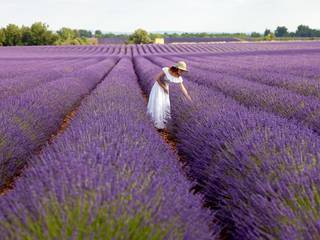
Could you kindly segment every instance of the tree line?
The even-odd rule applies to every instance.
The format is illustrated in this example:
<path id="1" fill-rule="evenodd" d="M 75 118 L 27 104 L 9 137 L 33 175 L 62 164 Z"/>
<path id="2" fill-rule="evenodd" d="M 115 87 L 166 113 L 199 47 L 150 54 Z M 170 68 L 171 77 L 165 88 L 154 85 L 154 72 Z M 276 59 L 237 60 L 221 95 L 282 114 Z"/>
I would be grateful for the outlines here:
<path id="1" fill-rule="evenodd" d="M 42 45 L 63 45 L 65 44 L 70 45 L 97 44 L 97 38 L 125 38 L 127 39 L 126 43 L 152 43 L 155 38 L 178 37 L 244 37 L 248 35 L 242 33 L 216 33 L 216 34 L 204 32 L 198 33 L 190 33 L 186 32 L 180 33 L 148 33 L 147 31 L 140 28 L 136 30 L 131 34 L 124 34 L 104 33 L 100 30 L 93 31 L 82 29 L 74 29 L 63 27 L 56 32 L 49 30 L 49 26 L 47 24 L 40 22 L 35 22 L 29 27 L 24 25 L 20 27 L 14 24 L 8 24 L 6 27 L 0 28 L 0 46 L 14 46 L 19 45 L 23 46 Z"/>
<path id="2" fill-rule="evenodd" d="M 30 27 L 24 25 L 20 27 L 14 24 L 8 24 L 6 27 L 0 28 L 0 46 L 14 46 L 19 45 L 23 46 L 40 45 L 72 45 L 97 44 L 97 38 L 104 38 L 119 37 L 127 39 L 126 43 L 152 43 L 155 38 L 178 37 L 231 37 L 242 38 L 244 39 L 248 37 L 256 38 L 260 38 L 262 37 L 267 40 L 270 40 L 276 37 L 280 38 L 309 37 L 320 37 L 320 30 L 313 29 L 306 25 L 299 25 L 295 32 L 289 32 L 286 26 L 278 26 L 273 33 L 270 29 L 266 29 L 263 34 L 256 32 L 252 32 L 251 34 L 241 33 L 209 33 L 205 32 L 195 33 L 190 33 L 186 32 L 180 33 L 149 33 L 145 30 L 140 28 L 136 30 L 131 34 L 124 34 L 104 33 L 100 30 L 96 30 L 93 32 L 89 30 L 81 29 L 74 29 L 63 27 L 56 32 L 49 30 L 49 26 L 47 24 L 40 22 L 35 22 Z"/>
<path id="3" fill-rule="evenodd" d="M 20 27 L 14 24 L 8 24 L 6 27 L 0 28 L 0 46 L 20 46 L 43 45 L 75 45 L 92 44 L 96 44 L 96 41 L 93 39 L 89 39 L 93 36 L 91 32 L 86 30 L 80 29 L 74 29 L 63 27 L 55 32 L 49 30 L 49 26 L 47 24 L 40 22 L 35 22 L 29 27 L 24 25 Z"/>
<path id="4" fill-rule="evenodd" d="M 298 37 L 310 37 L 308 38 L 316 37 L 320 37 L 320 30 L 316 29 L 313 29 L 306 25 L 299 25 L 296 30 L 295 32 L 289 32 L 287 27 L 285 26 L 278 26 L 273 33 L 270 29 L 266 29 L 263 34 L 257 32 L 253 32 L 251 33 L 251 37 L 267 37 L 271 38 L 276 37 L 282 38 L 280 37 L 287 37 L 291 38 Z"/>
<path id="5" fill-rule="evenodd" d="M 159 38 L 174 37 L 178 38 L 195 37 L 199 38 L 212 37 L 212 38 L 217 37 L 226 37 L 235 38 L 246 39 L 250 37 L 255 38 L 262 38 L 265 40 L 271 40 L 275 38 L 288 38 L 307 37 L 311 38 L 316 37 L 320 37 L 320 30 L 313 29 L 306 25 L 298 25 L 296 32 L 289 32 L 287 27 L 283 26 L 278 26 L 273 33 L 270 29 L 266 29 L 263 34 L 256 32 L 250 34 L 242 33 L 209 33 L 205 32 L 197 33 L 186 33 L 188 32 L 180 33 L 173 33 L 171 34 L 166 32 L 161 34 L 149 33 L 145 30 L 140 28 L 134 31 L 131 35 L 127 36 L 127 40 L 126 43 L 134 43 L 138 44 L 143 43 L 152 43 L 155 38 Z"/>
<path id="6" fill-rule="evenodd" d="M 320 37 L 320 30 L 313 29 L 306 25 L 299 25 L 295 32 L 289 32 L 287 27 L 283 26 L 278 26 L 274 32 L 269 29 L 265 29 L 264 33 L 252 32 L 251 34 L 243 33 L 207 33 L 209 32 L 191 33 L 186 32 L 180 33 L 149 33 L 143 29 L 138 29 L 128 36 L 126 36 L 128 39 L 127 43 L 151 43 L 155 38 L 159 38 L 174 37 L 179 38 L 194 37 L 201 38 L 210 37 L 214 38 L 215 37 L 225 37 L 245 39 L 249 37 L 258 38 L 262 37 L 267 40 L 271 40 L 275 38 L 275 37 L 280 38 L 285 37 L 289 38 L 304 37 L 310 37 L 308 38 L 316 37 Z"/>

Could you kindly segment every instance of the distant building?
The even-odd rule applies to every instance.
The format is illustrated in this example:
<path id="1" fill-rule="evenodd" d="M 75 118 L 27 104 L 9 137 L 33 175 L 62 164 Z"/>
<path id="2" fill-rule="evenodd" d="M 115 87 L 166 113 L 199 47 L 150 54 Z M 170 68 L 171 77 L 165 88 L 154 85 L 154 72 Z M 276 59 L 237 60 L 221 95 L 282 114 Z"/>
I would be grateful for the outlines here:
<path id="1" fill-rule="evenodd" d="M 164 42 L 164 38 L 155 38 L 154 43 L 157 44 L 164 44 L 165 40 Z"/>
<path id="2" fill-rule="evenodd" d="M 97 45 L 98 43 L 98 39 L 94 37 L 90 37 L 92 38 L 87 38 L 90 44 L 93 45 Z"/>

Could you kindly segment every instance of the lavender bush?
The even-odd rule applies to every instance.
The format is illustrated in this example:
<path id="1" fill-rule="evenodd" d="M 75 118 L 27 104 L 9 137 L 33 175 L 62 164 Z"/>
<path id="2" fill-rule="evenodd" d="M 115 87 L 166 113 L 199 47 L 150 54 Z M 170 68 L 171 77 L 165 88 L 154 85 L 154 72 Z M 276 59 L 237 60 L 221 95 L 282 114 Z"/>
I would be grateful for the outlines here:
<path id="1" fill-rule="evenodd" d="M 320 42 L 265 43 L 107 45 L 101 46 L 66 46 L 0 47 L 0 180 L 5 184 L 28 162 L 28 166 L 17 180 L 13 189 L 0 198 L 0 239 L 318 239 L 320 235 L 319 220 L 320 201 L 318 169 L 320 155 L 319 124 L 319 66 Z M 157 133 L 146 113 L 146 106 L 139 87 L 148 95 L 162 66 L 170 66 L 176 60 L 186 60 L 190 71 L 183 79 L 194 102 L 188 102 L 176 85 L 170 86 L 171 118 L 168 125 L 170 136 L 176 143 L 182 164 Z M 46 145 L 40 155 L 32 154 L 33 150 L 45 142 L 58 128 L 63 117 L 81 102 L 80 108 L 70 126 L 52 145 Z"/>
<path id="2" fill-rule="evenodd" d="M 63 61 L 54 63 L 55 65 L 48 64 L 33 70 L 32 72 L 23 74 L 23 75 L 12 78 L 8 78 L 0 80 L 0 95 L 1 93 L 0 100 L 10 96 L 18 95 L 29 89 L 31 89 L 41 85 L 41 84 L 45 84 L 63 77 L 68 77 L 73 76 L 74 72 L 84 68 L 87 68 L 103 60 L 95 59 L 91 59 L 87 60 L 77 60 L 73 62 L 69 62 Z"/>
<path id="3" fill-rule="evenodd" d="M 223 61 L 226 59 L 218 58 L 212 59 L 193 57 L 189 58 L 192 62 L 196 64 L 195 67 L 202 69 L 204 68 L 215 73 L 222 73 L 228 76 L 235 76 L 265 84 L 271 86 L 281 87 L 306 96 L 313 96 L 320 97 L 320 85 L 317 79 L 320 75 L 320 71 L 317 66 L 320 64 L 320 60 L 311 58 L 304 59 L 301 55 L 289 55 L 284 58 L 282 54 L 271 58 L 266 57 L 261 59 L 256 57 L 254 62 L 245 61 L 244 57 L 238 57 L 238 59 L 232 58 L 225 58 L 229 61 Z M 291 59 L 297 60 L 301 61 L 290 65 Z M 272 62 L 267 66 L 263 66 L 265 62 Z M 283 66 L 283 62 L 287 62 L 285 66 Z M 301 62 L 302 62 L 306 65 L 304 66 Z"/>
<path id="4" fill-rule="evenodd" d="M 3 188 L 6 184 L 26 162 L 32 151 L 47 141 L 51 134 L 58 130 L 58 128 L 64 117 L 81 98 L 83 96 L 89 93 L 111 68 L 115 63 L 116 59 L 108 59 L 89 67 L 75 72 L 72 76 L 60 78 L 56 80 L 27 91 L 20 95 L 7 98 L 0 103 L 0 154 L 0 188 Z"/>
<path id="5" fill-rule="evenodd" d="M 319 159 L 319 152 L 320 142 L 318 136 L 295 121 L 291 121 L 254 109 L 250 110 L 238 104 L 233 100 L 218 92 L 188 82 L 187 85 L 194 100 L 194 104 L 190 104 L 180 98 L 177 91 L 171 91 L 171 95 L 174 106 L 172 116 L 171 130 L 177 139 L 179 152 L 184 156 L 191 178 L 196 179 L 201 190 L 205 195 L 208 206 L 217 211 L 216 216 L 225 228 L 224 234 L 234 239 L 313 239 L 319 236 L 320 230 L 318 226 L 319 212 L 318 190 L 319 182 L 316 172 Z M 148 91 L 153 82 L 153 76 L 161 69 L 143 58 L 136 58 L 135 63 L 143 88 Z"/>
<path id="6" fill-rule="evenodd" d="M 242 104 L 251 107 L 255 107 L 284 117 L 290 119 L 296 119 L 302 122 L 301 123 L 319 133 L 320 133 L 320 103 L 317 98 L 313 97 L 303 96 L 296 94 L 284 89 L 272 87 L 257 83 L 241 78 L 213 72 L 206 70 L 197 70 L 193 62 L 188 63 L 194 70 L 187 75 L 193 81 L 221 92 L 235 99 Z M 153 61 L 161 65 L 162 61 L 169 64 L 173 62 L 162 58 L 154 58 Z"/>
<path id="7" fill-rule="evenodd" d="M 201 207 L 201 197 L 189 194 L 189 185 L 174 154 L 157 133 L 145 113 L 145 104 L 130 59 L 124 57 L 101 84 L 85 99 L 70 126 L 57 140 L 53 145 L 48 146 L 40 156 L 36 156 L 30 161 L 32 164 L 17 182 L 14 190 L 0 199 L 0 239 L 24 238 L 57 239 L 206 239 L 215 239 L 211 232 L 218 229 L 213 225 L 211 231 L 208 228 L 214 217 Z"/>

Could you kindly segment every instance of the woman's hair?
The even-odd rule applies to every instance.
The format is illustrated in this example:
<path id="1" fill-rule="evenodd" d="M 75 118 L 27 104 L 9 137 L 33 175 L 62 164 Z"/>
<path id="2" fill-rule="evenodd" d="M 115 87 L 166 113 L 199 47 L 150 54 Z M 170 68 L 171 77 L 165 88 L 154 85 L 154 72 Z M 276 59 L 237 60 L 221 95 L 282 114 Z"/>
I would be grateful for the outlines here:
<path id="1" fill-rule="evenodd" d="M 174 66 L 171 66 L 170 69 L 172 72 L 178 72 L 178 68 Z"/>

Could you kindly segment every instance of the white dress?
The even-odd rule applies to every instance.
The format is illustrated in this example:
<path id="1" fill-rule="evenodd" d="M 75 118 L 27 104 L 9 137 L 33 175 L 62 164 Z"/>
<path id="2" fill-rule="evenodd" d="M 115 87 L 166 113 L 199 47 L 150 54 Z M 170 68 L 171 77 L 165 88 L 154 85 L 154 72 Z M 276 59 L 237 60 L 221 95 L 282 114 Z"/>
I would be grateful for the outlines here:
<path id="1" fill-rule="evenodd" d="M 147 106 L 147 113 L 152 119 L 155 127 L 159 129 L 164 129 L 168 119 L 171 118 L 170 111 L 170 103 L 169 94 L 165 92 L 161 86 L 159 85 L 157 81 L 156 81 L 153 86 L 149 95 L 148 105 Z M 168 88 L 169 90 L 169 83 L 181 83 L 184 81 L 183 80 L 181 76 L 177 77 L 175 77 L 168 72 L 169 68 L 170 67 L 163 67 L 162 70 L 165 74 L 164 79 L 164 81 Z"/>

